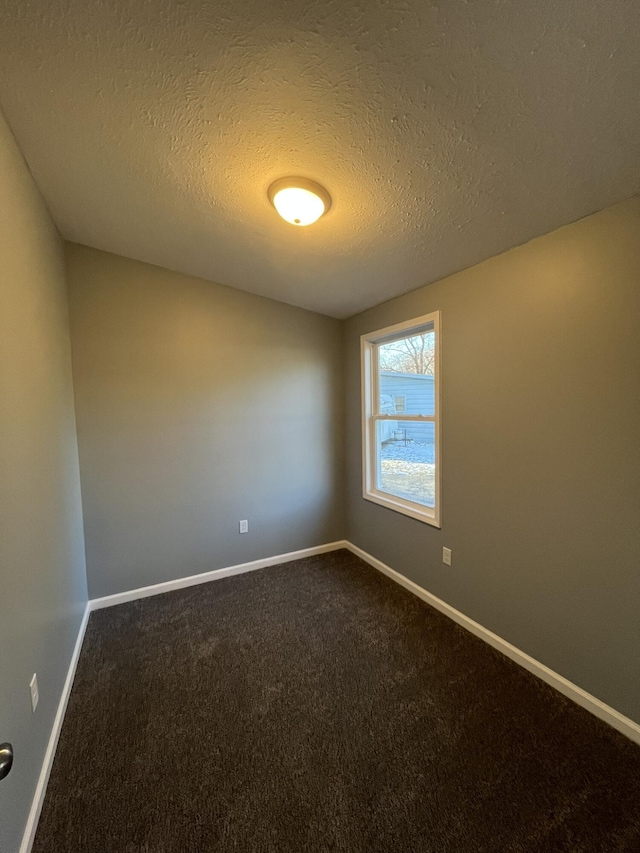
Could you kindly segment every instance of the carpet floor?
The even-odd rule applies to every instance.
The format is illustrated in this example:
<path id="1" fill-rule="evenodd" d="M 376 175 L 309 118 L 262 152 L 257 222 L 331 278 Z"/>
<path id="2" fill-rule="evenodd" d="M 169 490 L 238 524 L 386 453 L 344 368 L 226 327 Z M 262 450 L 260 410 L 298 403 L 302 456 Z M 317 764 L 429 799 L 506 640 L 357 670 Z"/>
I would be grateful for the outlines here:
<path id="1" fill-rule="evenodd" d="M 346 551 L 339 551 L 121 605 L 91 615 L 32 853 L 307 853 L 467 853 L 640 852 L 640 748 Z"/>

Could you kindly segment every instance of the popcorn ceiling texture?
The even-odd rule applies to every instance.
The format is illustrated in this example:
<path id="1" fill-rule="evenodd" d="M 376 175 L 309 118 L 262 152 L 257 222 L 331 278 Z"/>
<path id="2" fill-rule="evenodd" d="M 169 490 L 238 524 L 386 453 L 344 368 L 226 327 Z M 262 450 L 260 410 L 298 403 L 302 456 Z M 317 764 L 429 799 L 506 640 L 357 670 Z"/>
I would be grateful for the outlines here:
<path id="1" fill-rule="evenodd" d="M 168 0 L 1 0 L 0 102 L 64 238 L 341 317 L 435 280 L 640 191 L 640 51 L 640 4 L 627 0 L 522 3 L 514 1 L 336 0 L 259 0 L 208 2 Z M 334 197 L 331 212 L 311 228 L 297 229 L 280 220 L 266 198 L 270 182 L 293 173 L 320 181 Z"/>

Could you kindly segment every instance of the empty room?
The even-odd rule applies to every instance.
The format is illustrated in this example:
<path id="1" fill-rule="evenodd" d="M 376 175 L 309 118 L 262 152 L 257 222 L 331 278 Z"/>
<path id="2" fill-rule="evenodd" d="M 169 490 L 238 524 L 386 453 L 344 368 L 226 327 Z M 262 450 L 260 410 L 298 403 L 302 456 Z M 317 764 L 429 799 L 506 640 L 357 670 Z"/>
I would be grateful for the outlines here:
<path id="1" fill-rule="evenodd" d="M 3 0 L 0 14 L 0 853 L 640 853 L 640 5 L 630 0 L 353 0 L 144 0 Z"/>

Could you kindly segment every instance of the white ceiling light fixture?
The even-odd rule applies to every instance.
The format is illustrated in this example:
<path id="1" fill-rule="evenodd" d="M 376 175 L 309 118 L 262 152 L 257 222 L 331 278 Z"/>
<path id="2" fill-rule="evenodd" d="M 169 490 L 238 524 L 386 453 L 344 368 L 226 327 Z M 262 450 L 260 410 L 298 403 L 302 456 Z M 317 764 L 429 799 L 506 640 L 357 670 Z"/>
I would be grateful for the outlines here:
<path id="1" fill-rule="evenodd" d="M 325 189 L 314 181 L 298 177 L 291 177 L 277 180 L 269 187 L 268 194 L 270 200 L 281 217 L 291 224 L 298 226 L 306 226 L 312 224 L 328 211 L 331 206 L 331 197 Z"/>

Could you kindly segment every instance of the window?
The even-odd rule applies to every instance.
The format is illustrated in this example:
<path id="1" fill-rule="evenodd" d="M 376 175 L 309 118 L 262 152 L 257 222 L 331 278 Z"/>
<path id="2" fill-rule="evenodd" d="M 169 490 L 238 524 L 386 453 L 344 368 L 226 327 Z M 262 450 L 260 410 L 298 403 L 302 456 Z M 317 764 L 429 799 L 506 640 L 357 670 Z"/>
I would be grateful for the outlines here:
<path id="1" fill-rule="evenodd" d="M 440 528 L 440 313 L 435 313 L 364 335 L 361 339 L 363 395 L 363 493 L 364 498 Z"/>

